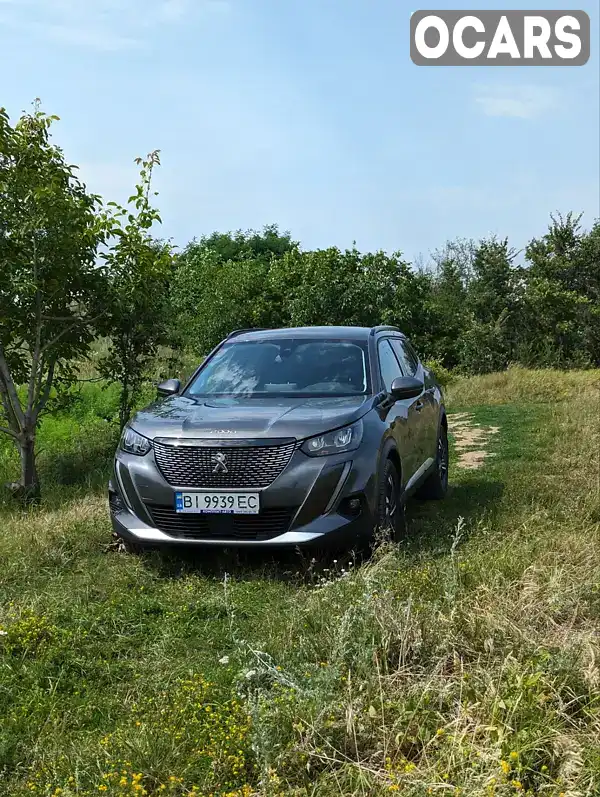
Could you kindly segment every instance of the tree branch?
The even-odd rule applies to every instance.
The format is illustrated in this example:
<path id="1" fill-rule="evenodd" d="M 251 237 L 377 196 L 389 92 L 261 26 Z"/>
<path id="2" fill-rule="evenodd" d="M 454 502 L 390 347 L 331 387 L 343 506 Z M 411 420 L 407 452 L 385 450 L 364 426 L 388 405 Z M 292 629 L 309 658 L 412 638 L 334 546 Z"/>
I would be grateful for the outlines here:
<path id="1" fill-rule="evenodd" d="M 34 350 L 32 354 L 26 413 L 26 418 L 29 420 L 33 415 L 33 409 L 36 395 L 36 383 L 39 369 L 41 378 L 41 334 L 42 328 L 41 295 L 39 286 L 37 283 L 38 270 L 37 272 L 37 243 L 34 234 L 33 239 L 33 257 L 34 279 L 36 286 L 36 318 L 35 341 Z"/>
<path id="2" fill-rule="evenodd" d="M 19 432 L 19 425 L 9 400 L 8 394 L 4 387 L 4 384 L 0 375 L 0 399 L 8 425 L 12 427 L 14 433 Z"/>
<path id="3" fill-rule="evenodd" d="M 14 383 L 12 379 L 4 351 L 4 347 L 0 343 L 0 383 L 7 397 L 8 405 L 13 413 L 18 424 L 22 428 L 24 425 L 25 419 Z"/>
<path id="4" fill-rule="evenodd" d="M 1 427 L 0 425 L 0 433 L 2 433 L 6 434 L 16 440 L 18 439 L 18 435 L 10 429 L 6 427 Z"/>
<path id="5" fill-rule="evenodd" d="M 38 400 L 34 415 L 36 421 L 46 405 L 51 391 L 56 363 L 56 361 L 52 360 L 49 365 L 48 372 L 46 379 L 46 383 L 42 392 Z"/>
<path id="6" fill-rule="evenodd" d="M 7 346 L 7 350 L 12 351 L 19 351 L 23 346 L 25 342 L 25 338 L 22 338 L 17 341 L 13 343 L 11 343 Z"/>
<path id="7" fill-rule="evenodd" d="M 68 316 L 51 316 L 41 315 L 40 317 L 42 321 L 51 322 L 73 322 L 78 323 L 85 320 L 72 315 Z"/>
<path id="8" fill-rule="evenodd" d="M 77 319 L 48 341 L 41 347 L 40 354 L 42 354 L 58 342 L 62 336 L 80 324 L 92 324 L 100 318 L 104 313 L 104 312 L 91 319 Z M 72 320 L 72 318 L 70 319 L 65 318 L 61 320 Z M 54 321 L 62 319 L 49 319 Z M 41 319 L 44 319 L 43 315 Z"/>

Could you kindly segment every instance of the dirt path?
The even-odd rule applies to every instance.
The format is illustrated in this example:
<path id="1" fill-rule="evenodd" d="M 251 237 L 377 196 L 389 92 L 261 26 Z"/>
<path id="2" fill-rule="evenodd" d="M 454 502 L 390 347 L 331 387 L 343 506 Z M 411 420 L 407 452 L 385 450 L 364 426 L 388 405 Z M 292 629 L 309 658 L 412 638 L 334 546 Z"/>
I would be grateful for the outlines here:
<path id="1" fill-rule="evenodd" d="M 499 427 L 474 424 L 473 414 L 463 412 L 449 415 L 449 431 L 454 436 L 457 455 L 457 465 L 462 468 L 474 470 L 483 466 L 485 459 L 496 455 L 487 450 L 487 446 L 492 437 L 499 433 Z"/>

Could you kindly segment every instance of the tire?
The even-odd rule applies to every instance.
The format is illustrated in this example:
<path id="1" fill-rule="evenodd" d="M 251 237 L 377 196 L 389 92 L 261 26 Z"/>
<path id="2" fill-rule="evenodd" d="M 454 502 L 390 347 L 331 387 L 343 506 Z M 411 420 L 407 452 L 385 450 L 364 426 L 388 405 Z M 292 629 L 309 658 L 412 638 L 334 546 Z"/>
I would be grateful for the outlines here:
<path id="1" fill-rule="evenodd" d="M 449 455 L 448 440 L 447 431 L 443 423 L 440 427 L 437 444 L 436 466 L 434 470 L 419 489 L 417 493 L 418 497 L 425 500 L 441 500 L 446 496 L 448 488 L 448 477 Z"/>
<path id="2" fill-rule="evenodd" d="M 377 514 L 374 532 L 374 541 L 385 540 L 396 542 L 401 540 L 405 533 L 406 527 L 404 505 L 401 500 L 401 481 L 397 467 L 391 459 L 387 458 L 384 463 L 379 475 L 377 498 Z"/>

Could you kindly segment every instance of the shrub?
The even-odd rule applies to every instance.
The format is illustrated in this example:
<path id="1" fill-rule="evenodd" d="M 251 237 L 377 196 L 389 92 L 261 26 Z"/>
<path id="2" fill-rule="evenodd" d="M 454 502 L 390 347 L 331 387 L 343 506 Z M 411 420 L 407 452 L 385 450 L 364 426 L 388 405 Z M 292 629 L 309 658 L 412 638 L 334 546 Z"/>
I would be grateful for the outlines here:
<path id="1" fill-rule="evenodd" d="M 437 359 L 430 359 L 425 362 L 425 366 L 431 371 L 440 383 L 444 387 L 454 381 L 456 377 L 450 369 L 446 368 L 441 360 Z"/>

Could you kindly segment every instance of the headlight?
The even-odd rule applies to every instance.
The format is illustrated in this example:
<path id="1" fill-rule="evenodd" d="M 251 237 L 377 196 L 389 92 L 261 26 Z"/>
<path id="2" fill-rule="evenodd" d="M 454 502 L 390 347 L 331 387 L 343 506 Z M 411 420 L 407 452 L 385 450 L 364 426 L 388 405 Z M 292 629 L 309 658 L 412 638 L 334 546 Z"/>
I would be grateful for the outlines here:
<path id="1" fill-rule="evenodd" d="M 136 455 L 142 456 L 148 453 L 152 447 L 151 441 L 145 437 L 139 434 L 131 428 L 127 426 L 123 432 L 120 443 L 120 448 L 124 451 Z"/>
<path id="2" fill-rule="evenodd" d="M 302 451 L 310 456 L 322 456 L 351 451 L 357 449 L 361 442 L 363 433 L 363 426 L 362 421 L 355 422 L 355 424 L 306 440 L 301 447 Z"/>

